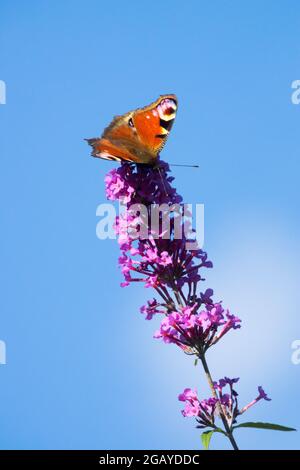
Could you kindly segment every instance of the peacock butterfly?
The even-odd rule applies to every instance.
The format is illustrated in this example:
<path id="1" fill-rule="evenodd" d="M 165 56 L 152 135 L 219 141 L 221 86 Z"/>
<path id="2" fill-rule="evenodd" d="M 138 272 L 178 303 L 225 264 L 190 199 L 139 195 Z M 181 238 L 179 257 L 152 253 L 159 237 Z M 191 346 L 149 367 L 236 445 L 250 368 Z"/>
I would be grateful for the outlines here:
<path id="1" fill-rule="evenodd" d="M 176 95 L 161 95 L 156 101 L 145 107 L 127 113 L 121 116 L 116 116 L 108 127 L 104 131 L 101 138 L 97 138 L 85 139 L 92 148 L 92 156 L 108 160 L 132 162 L 142 164 L 154 165 L 166 141 L 175 119 L 178 104 Z"/>

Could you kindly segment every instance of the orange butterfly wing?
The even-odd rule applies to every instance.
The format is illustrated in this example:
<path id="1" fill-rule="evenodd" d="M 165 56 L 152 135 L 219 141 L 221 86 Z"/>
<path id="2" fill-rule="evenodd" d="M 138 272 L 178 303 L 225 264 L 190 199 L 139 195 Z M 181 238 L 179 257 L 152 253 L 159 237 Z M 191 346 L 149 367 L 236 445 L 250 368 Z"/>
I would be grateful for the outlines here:
<path id="1" fill-rule="evenodd" d="M 160 151 L 165 143 L 175 118 L 177 109 L 177 99 L 175 95 L 163 95 L 153 103 L 143 108 L 115 117 L 111 124 L 105 129 L 100 139 L 87 139 L 88 143 L 93 147 L 92 155 L 104 159 L 122 161 L 129 161 L 137 163 L 154 164 Z"/>

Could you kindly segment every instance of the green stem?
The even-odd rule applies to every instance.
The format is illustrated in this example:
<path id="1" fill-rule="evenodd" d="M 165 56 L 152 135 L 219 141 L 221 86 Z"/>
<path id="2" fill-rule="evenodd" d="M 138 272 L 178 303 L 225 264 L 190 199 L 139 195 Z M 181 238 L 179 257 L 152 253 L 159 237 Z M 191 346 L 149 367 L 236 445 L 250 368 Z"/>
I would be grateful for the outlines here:
<path id="1" fill-rule="evenodd" d="M 225 429 L 226 431 L 226 435 L 230 441 L 234 450 L 239 450 L 239 449 L 236 442 L 234 438 L 226 417 L 224 413 L 221 405 L 219 401 L 218 403 L 218 407 L 219 413 Z M 199 359 L 200 359 L 204 369 L 207 380 L 211 390 L 211 392 L 214 398 L 218 399 L 218 396 L 214 387 L 213 382 L 207 363 L 205 356 L 205 354 L 201 354 L 203 355 L 199 355 Z"/>

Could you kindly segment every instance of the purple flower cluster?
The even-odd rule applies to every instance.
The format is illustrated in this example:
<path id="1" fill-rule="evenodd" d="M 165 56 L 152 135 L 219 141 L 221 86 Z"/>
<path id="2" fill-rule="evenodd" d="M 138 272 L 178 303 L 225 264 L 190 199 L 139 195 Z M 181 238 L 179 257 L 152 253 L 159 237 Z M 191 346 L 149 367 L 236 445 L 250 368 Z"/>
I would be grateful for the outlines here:
<path id="1" fill-rule="evenodd" d="M 182 199 L 171 185 L 174 178 L 166 174 L 170 171 L 167 163 L 159 161 L 159 169 L 151 166 L 143 165 L 136 165 L 128 163 L 124 163 L 116 169 L 111 170 L 107 175 L 105 179 L 106 189 L 106 195 L 109 200 L 116 200 L 123 199 L 123 203 L 140 203 L 147 204 L 180 203 Z"/>
<path id="2" fill-rule="evenodd" d="M 156 205 L 169 207 L 175 204 L 180 204 L 182 199 L 171 185 L 173 178 L 168 176 L 169 166 L 161 161 L 159 169 L 142 165 L 122 164 L 119 168 L 111 170 L 105 179 L 107 199 L 120 200 L 128 209 L 116 219 L 115 227 L 121 251 L 119 263 L 124 279 L 121 285 L 123 288 L 133 282 L 142 282 L 146 288 L 153 288 L 159 295 L 161 300 L 152 299 L 140 309 L 148 321 L 156 314 L 161 314 L 165 316 L 161 323 L 160 328 L 155 334 L 155 338 L 162 338 L 165 343 L 175 343 L 187 352 L 193 353 L 204 352 L 230 330 L 240 327 L 240 320 L 222 307 L 221 303 L 214 303 L 212 299 L 213 291 L 209 288 L 203 293 L 197 293 L 198 283 L 204 279 L 200 273 L 203 268 L 212 268 L 212 263 L 208 260 L 206 252 L 199 248 L 188 250 L 186 237 L 182 226 L 181 238 L 175 238 L 175 223 L 176 213 L 169 212 L 170 236 L 166 239 L 162 226 L 154 233 L 151 225 L 152 207 Z M 146 213 L 134 212 L 130 209 L 139 204 L 146 208 Z M 159 217 L 164 218 L 162 212 Z M 183 219 L 180 224 L 185 225 Z M 137 232 L 139 236 L 134 236 Z"/>
<path id="3" fill-rule="evenodd" d="M 208 399 L 204 399 L 200 401 L 198 398 L 197 391 L 187 388 L 178 396 L 179 401 L 185 402 L 185 406 L 182 411 L 183 417 L 196 417 L 199 426 L 203 427 L 214 426 L 216 410 L 218 399 L 213 397 Z"/>
<path id="4" fill-rule="evenodd" d="M 164 299 L 168 301 L 170 309 L 173 304 L 166 290 L 171 289 L 182 290 L 182 286 L 187 286 L 190 292 L 189 299 L 196 290 L 196 283 L 202 279 L 199 273 L 199 268 L 212 268 L 212 263 L 207 258 L 207 254 L 201 249 L 187 249 L 187 240 L 184 230 L 184 221 L 182 221 L 181 238 L 175 238 L 175 226 L 176 212 L 168 212 L 170 228 L 170 236 L 166 238 L 162 226 L 155 231 L 151 225 L 152 207 L 165 207 L 165 211 L 173 205 L 180 206 L 182 199 L 171 185 L 173 178 L 168 176 L 169 166 L 161 161 L 159 169 L 143 165 L 136 166 L 126 163 L 108 173 L 105 179 L 106 187 L 106 195 L 109 200 L 120 200 L 127 210 L 116 219 L 115 228 L 122 253 L 118 261 L 124 276 L 123 288 L 133 282 L 143 282 L 146 287 L 154 287 L 159 293 L 164 292 Z M 135 213 L 132 208 L 142 204 L 147 213 Z M 162 225 L 163 209 L 159 215 L 160 225 Z"/>
<path id="5" fill-rule="evenodd" d="M 192 351 L 196 354 L 202 354 L 211 346 L 217 343 L 229 330 L 240 328 L 240 324 L 241 320 L 237 317 L 224 310 L 221 303 L 210 303 L 205 305 L 205 308 L 199 308 L 197 303 L 191 306 L 183 307 L 177 311 L 169 313 L 162 321 L 159 329 L 154 336 L 156 338 L 162 338 L 165 343 L 174 343 L 181 347 L 185 350 Z"/>
<path id="6" fill-rule="evenodd" d="M 198 423 L 197 427 L 200 428 L 210 427 L 215 428 L 215 418 L 219 416 L 221 411 L 225 417 L 230 428 L 235 424 L 238 416 L 242 414 L 259 401 L 263 399 L 269 401 L 271 400 L 266 394 L 261 386 L 258 387 L 258 396 L 247 405 L 240 409 L 238 403 L 238 394 L 234 388 L 234 384 L 238 382 L 239 378 L 232 378 L 225 377 L 216 382 L 214 382 L 215 396 L 208 399 L 199 400 L 196 389 L 195 391 L 187 387 L 178 397 L 179 401 L 185 402 L 185 406 L 182 411 L 183 417 L 195 417 Z M 227 391 L 223 392 L 226 387 Z"/>

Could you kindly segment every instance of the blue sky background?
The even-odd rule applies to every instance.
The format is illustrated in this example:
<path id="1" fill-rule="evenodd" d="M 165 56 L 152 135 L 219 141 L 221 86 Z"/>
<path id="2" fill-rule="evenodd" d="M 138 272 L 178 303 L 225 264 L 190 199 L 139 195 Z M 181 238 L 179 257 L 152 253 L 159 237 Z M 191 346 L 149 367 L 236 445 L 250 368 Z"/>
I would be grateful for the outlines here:
<path id="1" fill-rule="evenodd" d="M 92 159 L 83 138 L 97 136 L 113 116 L 144 105 L 165 93 L 177 93 L 180 103 L 177 121 L 161 158 L 174 163 L 199 163 L 199 170 L 173 168 L 177 189 L 188 203 L 205 203 L 205 245 L 215 269 L 208 271 L 206 287 L 213 286 L 217 298 L 243 319 L 243 328 L 228 335 L 208 356 L 214 377 L 240 376 L 240 401 L 245 404 L 256 396 L 257 386 L 262 384 L 273 399 L 250 410 L 247 420 L 272 421 L 300 428 L 299 385 L 300 367 L 291 363 L 291 342 L 300 338 L 299 294 L 299 135 L 300 107 L 291 103 L 291 82 L 300 78 L 299 5 L 298 1 L 174 1 L 132 2 L 2 0 L 0 6 L 0 78 L 7 84 L 7 104 L 0 106 L 0 147 L 1 255 L 0 338 L 7 343 L 7 365 L 0 367 L 0 447 L 4 449 L 115 449 L 199 449 L 201 440 L 192 420 L 182 418 L 177 396 L 186 386 L 197 387 L 200 395 L 208 394 L 200 368 L 194 368 L 193 361 L 174 348 L 151 339 L 157 324 L 145 321 L 138 311 L 150 292 L 135 286 L 121 290 L 117 266 L 118 248 L 116 241 L 100 241 L 95 236 L 97 204 L 105 201 L 103 178 L 114 164 Z M 236 436 L 242 449 L 299 449 L 299 433 L 281 433 L 243 429 Z M 211 446 L 215 448 L 229 448 L 222 436 L 215 436 Z"/>

